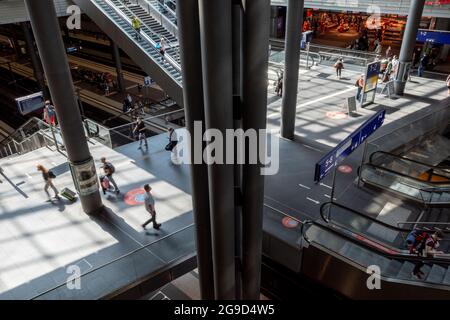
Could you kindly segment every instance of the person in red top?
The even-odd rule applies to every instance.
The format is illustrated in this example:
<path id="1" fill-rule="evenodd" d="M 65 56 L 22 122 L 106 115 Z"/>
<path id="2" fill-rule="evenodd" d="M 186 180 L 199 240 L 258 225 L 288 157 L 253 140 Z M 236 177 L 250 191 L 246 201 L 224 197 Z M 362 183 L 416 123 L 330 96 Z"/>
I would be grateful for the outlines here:
<path id="1" fill-rule="evenodd" d="M 360 102 L 361 102 L 362 96 L 362 94 L 361 94 L 364 87 L 364 74 L 361 74 L 359 79 L 356 81 L 355 85 L 357 88 L 356 100 Z"/>
<path id="2" fill-rule="evenodd" d="M 423 239 L 420 244 L 417 245 L 416 250 L 418 256 L 427 257 L 432 257 L 436 254 L 443 254 L 443 251 L 438 251 L 439 243 L 443 238 L 443 232 L 437 231 Z M 412 275 L 418 279 L 422 279 L 425 275 L 421 270 L 424 265 L 424 261 L 420 261 L 416 263 L 416 264 L 413 270 Z"/>

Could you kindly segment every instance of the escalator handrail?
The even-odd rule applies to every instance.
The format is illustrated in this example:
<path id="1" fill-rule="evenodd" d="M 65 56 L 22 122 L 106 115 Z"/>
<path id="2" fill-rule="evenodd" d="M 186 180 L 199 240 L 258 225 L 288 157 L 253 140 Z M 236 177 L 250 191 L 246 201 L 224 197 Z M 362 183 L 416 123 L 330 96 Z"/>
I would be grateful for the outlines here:
<path id="1" fill-rule="evenodd" d="M 381 154 L 385 154 L 401 160 L 404 160 L 410 162 L 417 163 L 417 164 L 432 168 L 432 169 L 436 169 L 443 170 L 450 169 L 450 166 L 436 166 L 422 162 L 417 160 L 411 159 L 407 157 L 398 155 L 388 152 L 379 150 L 374 152 L 370 155 L 369 160 L 371 164 L 373 163 L 373 159 L 374 155 L 379 153 Z"/>
<path id="2" fill-rule="evenodd" d="M 103 1 L 118 14 L 120 15 L 123 20 L 131 26 L 132 26 L 131 21 L 125 14 L 110 1 L 108 0 L 101 0 Z M 178 72 L 181 72 L 181 68 L 179 64 L 170 57 L 170 55 L 166 55 L 165 58 Z M 150 43 L 153 49 L 156 50 L 155 48 L 156 44 L 154 40 L 149 37 L 146 32 L 141 33 L 141 34 L 145 39 L 148 43 Z M 102 12 L 103 10 L 100 6 L 97 6 Z M 141 23 L 144 25 L 151 30 L 145 23 Z M 120 28 L 121 28 L 119 24 L 118 26 Z"/>
<path id="3" fill-rule="evenodd" d="M 361 167 L 368 166 L 373 167 L 380 170 L 389 172 L 395 175 L 398 175 L 403 177 L 409 179 L 413 180 L 425 185 L 432 185 L 429 187 L 418 187 L 410 185 L 403 183 L 404 184 L 411 187 L 422 191 L 429 192 L 446 192 L 450 191 L 450 186 L 448 187 L 436 186 L 432 186 L 433 183 L 431 182 L 424 181 L 419 179 L 397 171 L 381 166 L 370 163 L 366 163 Z"/>
<path id="4" fill-rule="evenodd" d="M 379 248 L 369 245 L 338 230 L 328 225 L 314 221 L 310 220 L 304 221 L 300 230 L 302 237 L 308 244 L 312 244 L 312 240 L 308 238 L 306 234 L 309 227 L 313 225 L 320 228 L 325 229 L 330 232 L 370 251 L 373 251 L 378 254 L 390 259 L 397 260 L 407 261 L 412 262 L 423 262 L 426 264 L 433 264 L 442 265 L 447 267 L 450 266 L 450 259 L 433 257 L 426 257 L 408 254 L 391 254 L 379 249 Z M 332 251 L 342 256 L 344 256 L 340 253 L 330 249 Z M 326 246 L 319 243 L 320 246 Z"/>
<path id="5" fill-rule="evenodd" d="M 321 205 L 320 209 L 320 213 L 321 217 L 324 222 L 328 223 L 332 222 L 327 218 L 324 213 L 324 209 L 326 205 L 334 205 L 343 209 L 350 211 L 355 214 L 366 219 L 383 226 L 384 227 L 400 232 L 410 232 L 414 229 L 408 229 L 395 226 L 379 220 L 373 217 L 367 215 L 358 211 L 340 204 L 330 201 L 331 202 L 326 202 Z"/>

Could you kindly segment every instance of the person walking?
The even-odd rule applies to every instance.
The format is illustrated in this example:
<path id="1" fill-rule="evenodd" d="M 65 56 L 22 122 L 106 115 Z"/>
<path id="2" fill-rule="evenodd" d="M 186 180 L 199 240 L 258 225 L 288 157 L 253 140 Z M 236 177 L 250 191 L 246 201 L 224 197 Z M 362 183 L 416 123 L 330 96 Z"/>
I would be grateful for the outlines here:
<path id="1" fill-rule="evenodd" d="M 113 177 L 113 175 L 115 172 L 115 168 L 112 164 L 111 162 L 106 161 L 106 158 L 104 157 L 103 156 L 100 160 L 102 164 L 101 168 L 103 169 L 105 175 L 108 179 L 110 183 L 114 186 L 114 193 L 118 194 L 121 192 L 120 191 Z"/>
<path id="2" fill-rule="evenodd" d="M 141 118 L 138 118 L 134 131 L 135 136 L 138 135 L 139 145 L 138 151 L 140 149 L 142 149 L 142 143 L 144 142 L 146 150 L 147 148 L 148 150 L 148 145 L 146 135 L 146 128 L 144 123 Z"/>
<path id="3" fill-rule="evenodd" d="M 390 58 L 392 53 L 392 49 L 391 46 L 388 46 L 387 50 L 386 51 L 386 57 L 389 58 Z"/>
<path id="4" fill-rule="evenodd" d="M 343 58 L 339 58 L 334 65 L 334 67 L 336 70 L 336 75 L 338 79 L 341 79 L 342 71 L 343 68 L 344 70 Z"/>
<path id="5" fill-rule="evenodd" d="M 429 62 L 429 56 L 426 52 L 423 57 L 420 59 L 418 69 L 418 76 L 421 77 L 422 77 L 425 70 Z"/>
<path id="6" fill-rule="evenodd" d="M 157 49 L 158 49 L 162 59 L 161 62 L 164 63 L 165 61 L 165 52 L 166 52 L 164 39 L 162 38 L 161 38 L 159 43 L 157 43 L 156 48 Z"/>
<path id="7" fill-rule="evenodd" d="M 144 186 L 145 194 L 145 198 L 144 203 L 145 209 L 151 216 L 151 218 L 145 222 L 142 226 L 143 229 L 146 229 L 146 227 L 149 223 L 153 223 L 153 228 L 157 230 L 161 227 L 161 224 L 156 222 L 156 218 L 155 201 L 151 193 L 152 188 L 147 184 L 145 185 Z"/>
<path id="8" fill-rule="evenodd" d="M 446 80 L 446 83 L 448 91 L 448 95 L 450 95 L 450 74 L 449 74 Z"/>
<path id="9" fill-rule="evenodd" d="M 135 38 L 139 41 L 141 41 L 141 33 L 140 35 L 141 29 L 141 22 L 138 17 L 134 16 L 132 20 L 132 26 L 135 31 Z"/>
<path id="10" fill-rule="evenodd" d="M 364 87 L 364 74 L 361 74 L 359 79 L 356 81 L 355 85 L 357 88 L 356 100 L 361 103 L 362 98 L 362 94 L 361 94 Z"/>
<path id="11" fill-rule="evenodd" d="M 276 83 L 275 92 L 278 94 L 276 95 L 281 97 L 283 92 L 283 75 L 284 77 L 282 70 L 278 75 L 278 77 Z"/>
<path id="12" fill-rule="evenodd" d="M 169 128 L 168 132 L 169 144 L 169 150 L 171 153 L 171 159 L 172 163 L 176 164 L 180 164 L 179 161 L 179 159 L 177 155 L 177 149 L 178 139 L 176 131 L 172 128 Z"/>
<path id="13" fill-rule="evenodd" d="M 45 102 L 44 111 L 44 121 L 45 119 L 47 123 L 54 126 L 56 125 L 56 112 L 54 107 L 51 103 L 49 99 Z"/>
<path id="14" fill-rule="evenodd" d="M 56 178 L 55 174 L 51 171 L 47 170 L 44 166 L 39 164 L 38 166 L 37 164 L 37 170 L 41 172 L 45 183 L 44 189 L 48 197 L 48 201 L 51 201 L 51 197 L 49 192 L 48 189 L 51 188 L 54 192 L 54 198 L 56 199 L 60 199 L 59 194 L 59 192 L 53 183 L 53 179 Z"/>

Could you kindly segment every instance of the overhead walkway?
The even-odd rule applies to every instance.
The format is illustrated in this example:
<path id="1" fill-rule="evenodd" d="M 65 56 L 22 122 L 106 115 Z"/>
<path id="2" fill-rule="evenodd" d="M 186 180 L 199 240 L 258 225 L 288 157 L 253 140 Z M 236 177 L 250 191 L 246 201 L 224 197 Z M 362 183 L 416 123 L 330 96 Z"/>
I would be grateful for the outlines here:
<path id="1" fill-rule="evenodd" d="M 157 82 L 172 99 L 176 101 L 179 105 L 183 105 L 183 100 L 181 70 L 176 53 L 178 49 L 176 44 L 173 38 L 167 39 L 156 24 L 151 26 L 142 21 L 141 28 L 141 36 L 142 40 L 138 41 L 135 37 L 135 32 L 132 27 L 130 18 L 136 14 L 130 9 L 139 5 L 134 5 L 124 6 L 121 1 L 99 0 L 75 0 L 74 2 L 123 50 L 126 52 L 131 59 Z M 164 60 L 156 47 L 157 43 L 157 39 L 165 39 L 166 53 Z"/>

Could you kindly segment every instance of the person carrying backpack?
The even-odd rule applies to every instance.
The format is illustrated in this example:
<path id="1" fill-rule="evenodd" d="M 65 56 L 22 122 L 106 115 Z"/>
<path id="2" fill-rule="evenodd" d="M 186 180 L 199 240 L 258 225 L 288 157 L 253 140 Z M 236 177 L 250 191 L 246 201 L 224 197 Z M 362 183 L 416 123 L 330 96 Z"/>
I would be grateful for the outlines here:
<path id="1" fill-rule="evenodd" d="M 56 176 L 52 171 L 47 170 L 44 166 L 39 164 L 38 166 L 37 164 L 37 170 L 41 172 L 45 183 L 44 189 L 48 197 L 48 201 L 51 201 L 51 197 L 49 192 L 48 191 L 49 187 L 53 190 L 55 194 L 54 198 L 56 199 L 60 199 L 59 195 L 59 191 L 57 189 L 54 185 L 52 180 L 57 177 Z"/>
<path id="2" fill-rule="evenodd" d="M 422 231 L 419 236 L 414 243 L 413 247 L 415 248 L 415 253 L 420 257 L 432 257 L 436 254 L 441 254 L 444 252 L 436 250 L 439 246 L 439 241 L 443 240 L 443 235 L 441 231 L 436 231 L 433 233 L 424 232 Z M 425 263 L 422 261 L 418 261 L 415 266 L 411 274 L 418 279 L 422 279 L 425 275 L 421 270 Z"/>
<path id="3" fill-rule="evenodd" d="M 156 49 L 158 49 L 160 54 L 162 58 L 161 62 L 162 60 L 163 64 L 165 60 L 165 50 L 166 52 L 164 40 L 165 39 L 161 38 L 160 42 L 156 44 Z"/>
<path id="4" fill-rule="evenodd" d="M 104 171 L 104 173 L 108 180 L 114 187 L 114 192 L 117 194 L 121 193 L 113 177 L 113 175 L 115 172 L 115 167 L 111 164 L 113 163 L 108 162 L 105 157 L 102 157 L 101 159 L 102 167 Z M 106 189 L 104 188 L 103 187 L 103 181 L 101 181 L 102 185 L 102 189 Z M 104 190 L 104 194 L 105 192 L 107 190 Z"/>

